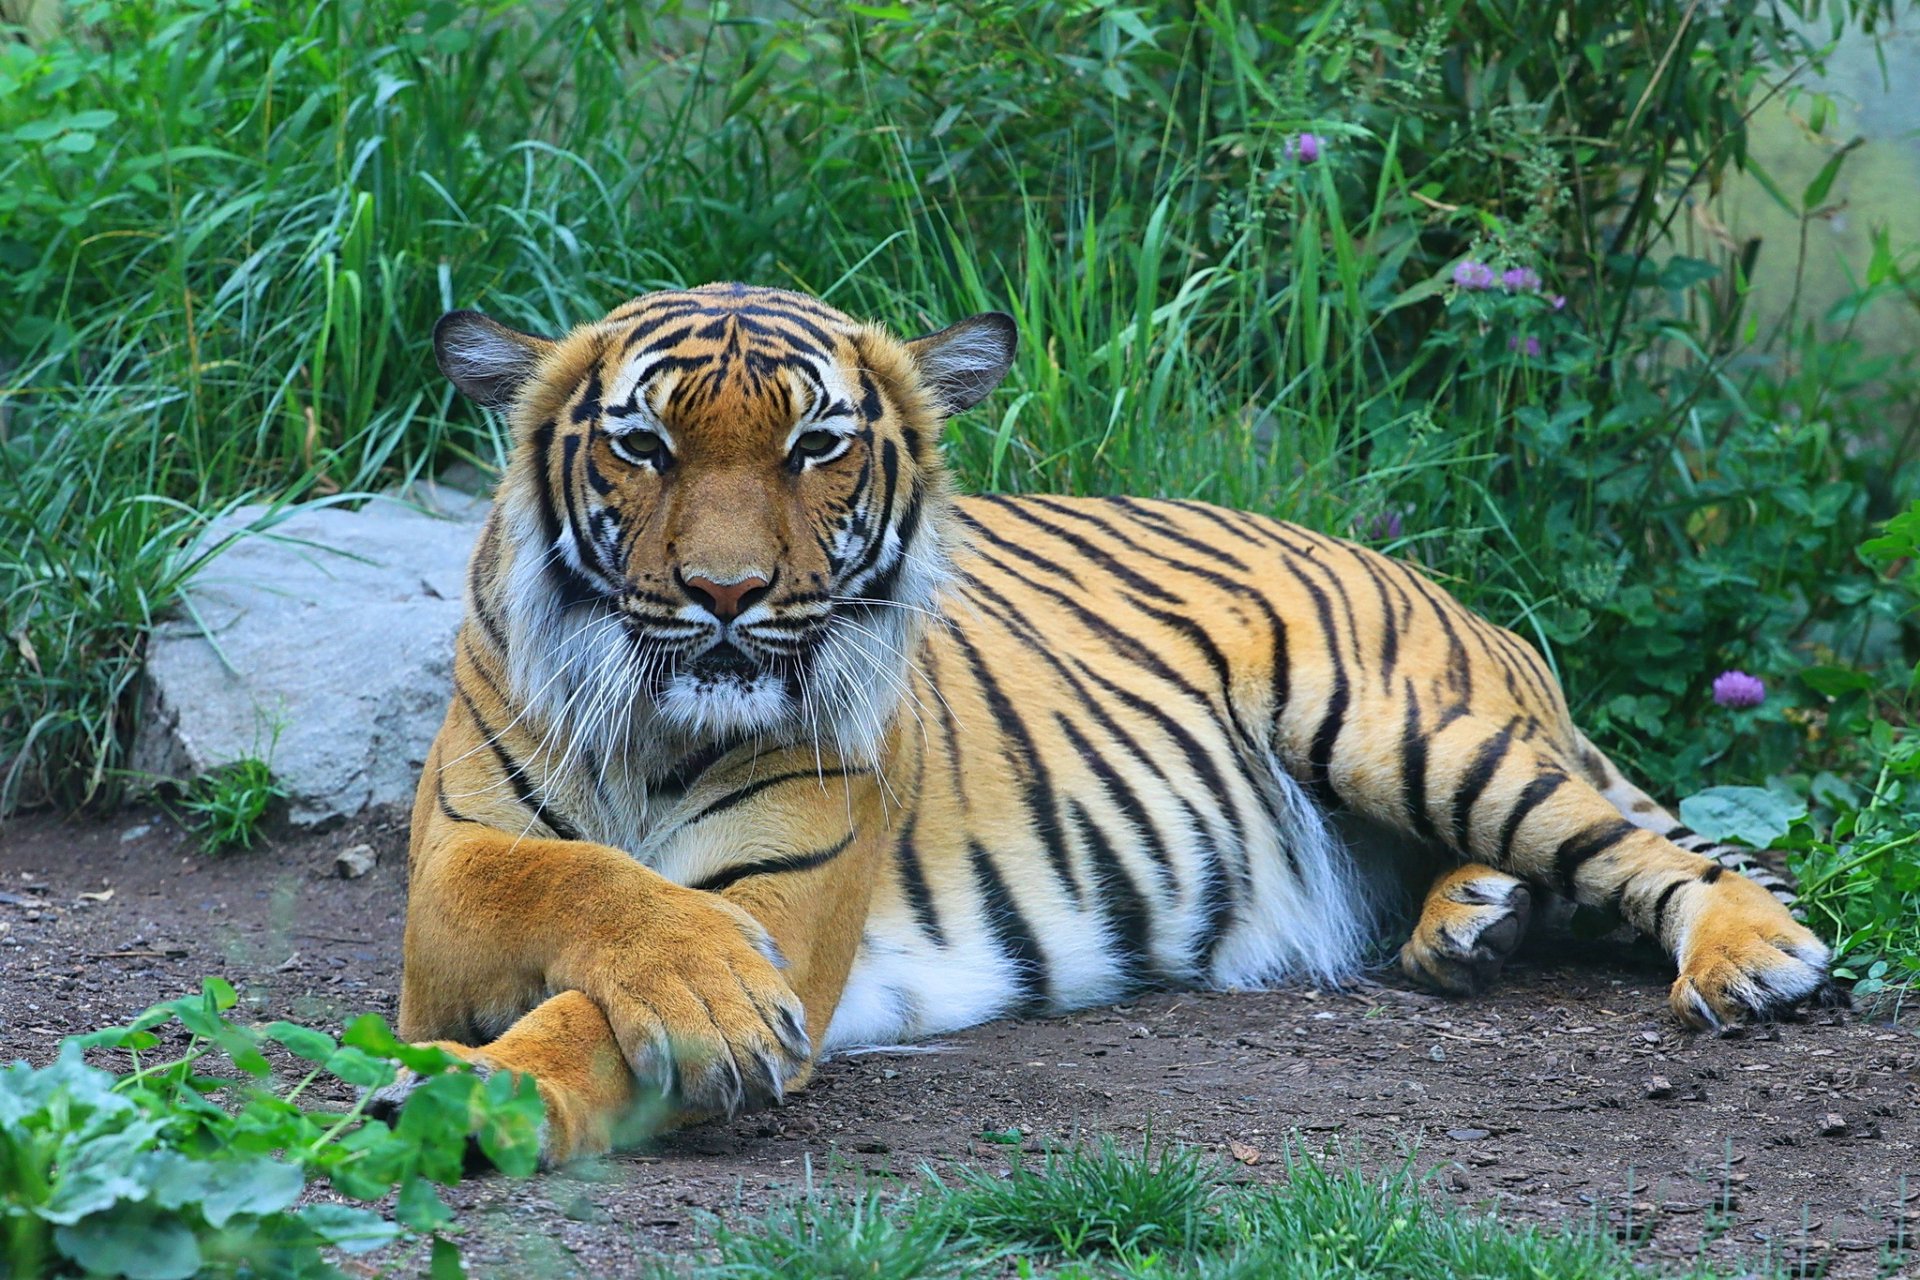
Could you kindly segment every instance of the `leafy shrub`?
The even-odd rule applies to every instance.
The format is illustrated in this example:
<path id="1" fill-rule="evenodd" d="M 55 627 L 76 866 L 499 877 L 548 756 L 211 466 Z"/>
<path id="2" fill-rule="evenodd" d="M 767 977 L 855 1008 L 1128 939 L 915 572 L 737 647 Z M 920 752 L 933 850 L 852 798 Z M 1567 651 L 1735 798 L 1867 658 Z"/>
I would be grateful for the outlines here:
<path id="1" fill-rule="evenodd" d="M 282 1021 L 251 1030 L 228 1019 L 237 997 L 227 982 L 208 977 L 200 994 L 156 1006 L 129 1024 L 66 1040 L 55 1062 L 38 1069 L 21 1062 L 0 1070 L 0 1256 L 13 1280 L 81 1274 L 159 1280 L 198 1276 L 315 1277 L 342 1274 L 323 1260 L 323 1248 L 354 1254 L 399 1240 L 404 1228 L 434 1236 L 434 1260 L 458 1258 L 450 1241 L 438 1235 L 452 1217 L 431 1186 L 459 1179 L 471 1140 L 502 1170 L 525 1177 L 535 1167 L 542 1110 L 537 1092 L 503 1073 L 482 1080 L 441 1051 L 404 1045 L 372 1014 L 352 1021 L 342 1040 Z M 395 1125 L 365 1118 L 366 1096 L 342 1113 L 306 1109 L 300 1097 L 319 1080 L 337 1080 L 364 1090 L 391 1083 L 402 1066 L 425 1076 Z M 308 1181 L 320 1178 L 349 1199 L 374 1200 L 399 1190 L 392 1221 L 370 1210 L 325 1201 L 294 1207 Z M 262 1087 L 274 1070 L 261 1050 L 271 1042 L 310 1067 L 293 1083 Z M 134 1068 L 122 1076 L 86 1063 L 87 1051 L 127 1052 Z M 235 1077 L 208 1074 L 218 1054 L 240 1073 Z M 175 1044 L 161 1053 L 164 1031 Z"/>
<path id="2" fill-rule="evenodd" d="M 959 0 L 925 9 L 872 5 L 749 16 L 691 6 L 487 5 L 338 0 L 304 11 L 193 0 L 134 6 L 82 0 L 59 37 L 0 49 L 0 367 L 13 366 L 0 454 L 0 754 L 11 761 L 1 800 L 111 801 L 136 704 L 140 635 L 214 549 L 195 542 L 211 510 L 256 493 L 284 501 L 378 487 L 460 455 L 497 461 L 497 437 L 433 375 L 424 337 L 439 310 L 461 303 L 551 331 L 655 285 L 731 277 L 795 284 L 908 328 L 988 305 L 1012 307 L 1027 339 L 1006 392 L 950 442 L 968 480 L 1010 489 L 1150 490 L 1206 497 L 1382 537 L 1550 652 L 1595 733 L 1659 784 L 1695 787 L 1732 748 L 1705 695 L 1713 671 L 1741 664 L 1777 676 L 1836 653 L 1881 670 L 1891 587 L 1856 571 L 1850 551 L 1911 481 L 1912 435 L 1889 440 L 1883 426 L 1920 384 L 1910 364 L 1872 366 L 1845 341 L 1862 308 L 1907 305 L 1916 294 L 1913 246 L 1887 241 L 1847 309 L 1751 338 L 1745 288 L 1755 246 L 1681 239 L 1674 218 L 1744 162 L 1747 115 L 1819 54 L 1818 20 L 1879 20 L 1884 0 L 1788 0 L 1705 8 L 1678 0 L 1332 4 L 1243 3 L 1193 9 Z M 1816 744 L 1786 719 L 1746 735 L 1740 768 L 1756 779 Z M 1845 148 L 1791 204 L 1802 219 L 1820 215 Z M 1480 290 L 1454 281 L 1468 263 L 1540 285 Z"/>

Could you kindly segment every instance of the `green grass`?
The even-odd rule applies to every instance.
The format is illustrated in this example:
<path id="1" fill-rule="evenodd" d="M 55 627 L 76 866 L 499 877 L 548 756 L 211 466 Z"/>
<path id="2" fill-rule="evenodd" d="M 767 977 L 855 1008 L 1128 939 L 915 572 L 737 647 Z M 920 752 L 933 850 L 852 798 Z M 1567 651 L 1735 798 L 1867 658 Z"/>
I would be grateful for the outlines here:
<path id="1" fill-rule="evenodd" d="M 1872 0 L 1724 9 L 1648 0 L 1624 26 L 1612 0 L 1467 1 L 1441 24 L 1407 0 L 1300 8 L 1250 1 L 1174 15 L 1150 7 L 967 3 L 782 9 L 332 0 L 302 9 L 186 0 L 132 6 L 76 0 L 52 40 L 0 40 L 0 813 L 24 804 L 111 805 L 123 792 L 144 636 L 221 544 L 207 531 L 239 502 L 343 501 L 464 459 L 497 464 L 500 436 L 433 372 L 426 336 L 441 310 L 476 305 L 524 327 L 555 332 L 649 288 L 731 277 L 801 288 L 911 333 L 990 306 L 1015 313 L 1024 341 L 1005 390 L 950 429 L 948 457 L 970 487 L 1196 496 L 1357 534 L 1420 562 L 1468 603 L 1537 643 L 1566 681 L 1580 723 L 1659 794 L 1678 797 L 1709 783 L 1777 784 L 1808 800 L 1823 773 L 1865 785 L 1908 739 L 1915 560 L 1861 561 L 1855 549 L 1920 491 L 1920 357 L 1869 357 L 1852 338 L 1862 316 L 1920 300 L 1920 241 L 1886 228 L 1855 293 L 1827 314 L 1762 327 L 1746 291 L 1747 249 L 1698 240 L 1677 212 L 1705 200 L 1741 152 L 1745 117 L 1819 51 L 1767 15 L 1849 16 Z M 1804 849 L 1828 911 L 1863 961 L 1920 962 L 1920 946 L 1846 863 L 1866 853 L 1828 831 L 1833 857 Z M 1774 693 L 1758 715 L 1716 708 L 1710 681 L 1730 666 L 1764 675 Z M 1539 272 L 1541 291 L 1455 288 L 1462 260 Z M 1806 226 L 1823 214 L 1844 150 L 1780 203 Z M 1840 726 L 1830 699 L 1862 685 L 1876 692 L 1871 717 Z M 1310 163 L 1291 144 L 1309 130 L 1326 141 Z M 1899 844 L 1888 866 L 1912 874 L 1916 845 Z"/>
<path id="2" fill-rule="evenodd" d="M 698 1280 L 840 1280 L 989 1275 L 1157 1280 L 1242 1280 L 1278 1276 L 1317 1280 L 1419 1280 L 1439 1276 L 1494 1280 L 1548 1277 L 1631 1280 L 1641 1276 L 1783 1275 L 1791 1259 L 1748 1258 L 1743 1264 L 1659 1266 L 1634 1258 L 1630 1248 L 1594 1222 L 1554 1231 L 1509 1226 L 1477 1210 L 1449 1205 L 1404 1161 L 1376 1174 L 1292 1152 L 1279 1183 L 1235 1185 L 1208 1157 L 1184 1148 L 1126 1151 L 1108 1143 L 1048 1156 L 1040 1165 L 1015 1164 L 1006 1176 L 978 1169 L 886 1189 L 808 1183 L 801 1194 L 763 1214 L 715 1218 L 708 1223 L 707 1257 L 660 1263 L 660 1274 Z"/>

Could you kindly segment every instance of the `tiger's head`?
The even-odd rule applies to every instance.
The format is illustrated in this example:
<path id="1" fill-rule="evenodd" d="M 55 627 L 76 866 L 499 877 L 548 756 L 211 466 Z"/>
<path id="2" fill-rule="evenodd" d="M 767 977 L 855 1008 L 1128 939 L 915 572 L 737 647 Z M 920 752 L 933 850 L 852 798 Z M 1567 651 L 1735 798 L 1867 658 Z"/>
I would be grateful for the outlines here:
<path id="1" fill-rule="evenodd" d="M 901 341 L 803 294 L 731 284 L 644 295 L 556 340 L 517 331 L 470 310 L 448 313 L 434 329 L 438 366 L 464 394 L 507 415 L 515 445 L 491 522 L 476 552 L 469 610 L 504 651 L 516 698 L 546 720 L 613 752 L 670 733 L 684 745 L 743 737 L 813 740 L 851 754 L 871 753 L 898 703 L 914 637 L 947 571 L 954 521 L 939 445 L 944 419 L 981 401 L 1006 375 L 1016 344 L 1010 317 L 986 312 L 914 341 Z"/>

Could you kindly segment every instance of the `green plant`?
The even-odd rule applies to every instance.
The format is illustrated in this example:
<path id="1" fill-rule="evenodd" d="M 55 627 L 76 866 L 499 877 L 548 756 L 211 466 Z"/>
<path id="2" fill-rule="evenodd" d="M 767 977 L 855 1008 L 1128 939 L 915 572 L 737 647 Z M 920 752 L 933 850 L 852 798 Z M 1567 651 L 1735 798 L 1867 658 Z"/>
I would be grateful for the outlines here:
<path id="1" fill-rule="evenodd" d="M 0 1071 L 0 1255 L 12 1280 L 77 1275 L 173 1280 L 191 1276 L 317 1277 L 341 1275 L 322 1250 L 357 1253 L 397 1241 L 407 1229 L 430 1236 L 436 1276 L 457 1263 L 457 1250 L 443 1232 L 452 1216 L 431 1186 L 459 1179 L 471 1140 L 502 1170 L 523 1176 L 534 1170 L 542 1112 L 537 1092 L 504 1074 L 482 1079 L 441 1051 L 404 1045 L 372 1014 L 351 1021 L 342 1040 L 282 1021 L 251 1029 L 229 1019 L 237 995 L 222 979 L 207 978 L 200 995 L 157 1005 L 131 1023 L 66 1040 L 55 1062 L 37 1069 L 20 1062 Z M 402 1067 L 424 1076 L 395 1126 L 366 1118 L 367 1090 L 392 1082 Z M 393 1218 L 328 1201 L 294 1207 L 307 1182 L 323 1177 L 339 1196 L 366 1201 L 398 1191 Z M 361 1099 L 343 1111 L 306 1107 L 302 1096 L 323 1080 L 361 1088 Z M 86 1062 L 106 1050 L 128 1054 L 132 1069 L 119 1075 Z M 279 1074 L 262 1051 L 276 1045 L 295 1061 L 297 1079 Z M 216 1075 L 222 1060 L 238 1074 Z"/>
<path id="2" fill-rule="evenodd" d="M 1216 1239 L 1221 1223 L 1214 1185 L 1217 1172 L 1201 1154 L 1189 1148 L 1144 1143 L 1138 1153 L 1123 1151 L 1109 1140 L 1095 1147 L 1048 1154 L 1037 1169 L 1016 1154 L 1006 1177 L 964 1168 L 944 1194 L 944 1205 L 954 1225 L 980 1243 L 1018 1253 L 1043 1252 L 1070 1258 L 1107 1256 L 1138 1257 L 1169 1249 L 1188 1250 L 1204 1247 Z"/>
<path id="3" fill-rule="evenodd" d="M 271 804 L 286 795 L 265 761 L 251 757 L 216 768 L 186 784 L 176 803 L 188 816 L 188 824 L 200 834 L 202 851 L 210 856 L 234 848 L 251 848 L 259 825 Z"/>
<path id="4" fill-rule="evenodd" d="M 1678 1266 L 1636 1260 L 1629 1248 L 1591 1225 L 1554 1231 L 1510 1227 L 1493 1216 L 1453 1207 L 1436 1196 L 1407 1160 L 1372 1174 L 1289 1149 L 1283 1182 L 1226 1185 L 1222 1169 L 1191 1149 L 1118 1151 L 1107 1145 L 1059 1154 L 1048 1167 L 1063 1176 L 1057 1184 L 1017 1163 L 1004 1179 L 982 1169 L 959 1179 L 924 1178 L 884 1191 L 812 1181 L 791 1203 L 704 1224 L 712 1252 L 694 1251 L 658 1263 L 658 1274 L 698 1280 L 778 1276 L 788 1280 L 1004 1275 L 1072 1280 L 1259 1280 L 1276 1275 L 1307 1280 L 1419 1280 L 1438 1275 L 1514 1280 L 1570 1275 L 1595 1280 L 1634 1280 L 1638 1277 L 1778 1274 L 1761 1261 L 1723 1273 L 1703 1262 Z M 1093 1222 L 1103 1224 L 1072 1245 L 1077 1229 Z M 1154 1190 L 1162 1172 L 1171 1179 L 1165 1191 Z M 1116 1195 L 1132 1206 L 1116 1215 Z"/>

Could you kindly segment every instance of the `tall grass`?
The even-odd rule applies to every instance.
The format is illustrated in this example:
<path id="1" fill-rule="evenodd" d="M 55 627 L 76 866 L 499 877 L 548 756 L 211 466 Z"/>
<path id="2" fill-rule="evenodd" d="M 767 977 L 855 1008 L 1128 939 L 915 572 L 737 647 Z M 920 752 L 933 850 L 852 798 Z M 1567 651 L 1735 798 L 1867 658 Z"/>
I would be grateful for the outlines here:
<path id="1" fill-rule="evenodd" d="M 557 1 L 465 7 L 334 0 L 304 10 L 192 0 L 125 6 L 72 3 L 61 38 L 3 46 L 0 88 L 0 443 L 0 758 L 10 762 L 0 803 L 110 801 L 135 704 L 140 637 L 209 553 L 207 517 L 250 496 L 286 504 L 383 488 L 461 458 L 496 463 L 501 441 L 433 372 L 424 337 L 442 309 L 476 305 L 525 328 L 558 331 L 648 288 L 732 277 L 807 289 L 908 331 L 991 306 L 1015 313 L 1024 342 L 1005 391 L 953 429 L 949 452 L 967 484 L 1006 490 L 1161 491 L 1280 513 L 1418 557 L 1474 605 L 1532 637 L 1569 678 L 1582 718 L 1657 781 L 1687 787 L 1720 765 L 1735 741 L 1704 696 L 1720 664 L 1792 670 L 1812 641 L 1868 669 L 1885 660 L 1900 586 L 1858 570 L 1850 549 L 1909 486 L 1910 450 L 1863 445 L 1850 427 L 1910 411 L 1911 369 L 1887 369 L 1848 405 L 1814 391 L 1834 369 L 1768 361 L 1812 349 L 1819 325 L 1773 354 L 1725 338 L 1744 304 L 1737 261 L 1679 255 L 1645 189 L 1675 200 L 1720 174 L 1751 103 L 1809 53 L 1761 11 L 1702 16 L 1679 2 L 1568 0 L 1516 15 L 1487 0 L 1432 14 L 1411 0 L 1306 8 L 1218 2 L 1179 16 L 1143 8 L 989 4 L 783 12 Z M 1779 717 L 1744 731 L 1751 775 L 1786 768 L 1810 749 L 1804 725 Z M 1460 291 L 1449 282 L 1463 258 L 1540 271 L 1542 292 Z M 1912 246 L 1892 245 L 1869 285 L 1871 305 L 1903 305 L 1915 295 Z M 1623 78 L 1565 82 L 1568 52 L 1590 38 Z M 1810 411 L 1839 426 L 1801 434 L 1777 425 Z M 1312 161 L 1293 144 L 1310 131 L 1326 144 Z"/>

